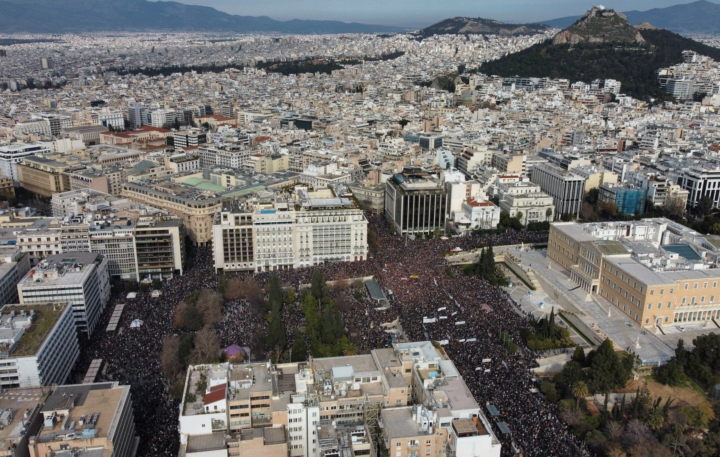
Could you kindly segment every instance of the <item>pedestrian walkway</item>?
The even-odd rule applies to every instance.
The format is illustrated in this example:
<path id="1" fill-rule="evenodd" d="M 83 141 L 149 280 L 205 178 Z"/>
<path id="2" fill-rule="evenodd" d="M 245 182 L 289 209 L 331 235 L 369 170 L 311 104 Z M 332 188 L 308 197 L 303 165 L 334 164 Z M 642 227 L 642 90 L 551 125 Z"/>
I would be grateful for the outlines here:
<path id="1" fill-rule="evenodd" d="M 573 313 L 598 335 L 610 337 L 617 349 L 622 349 L 635 354 L 646 364 L 652 364 L 666 362 L 673 354 L 673 348 L 650 331 L 641 327 L 620 311 L 599 296 L 589 294 L 572 281 L 563 269 L 546 258 L 546 250 L 518 249 L 512 253 L 521 260 L 522 265 L 532 270 L 542 283 L 548 286 L 551 290 L 545 290 L 564 310 Z"/>

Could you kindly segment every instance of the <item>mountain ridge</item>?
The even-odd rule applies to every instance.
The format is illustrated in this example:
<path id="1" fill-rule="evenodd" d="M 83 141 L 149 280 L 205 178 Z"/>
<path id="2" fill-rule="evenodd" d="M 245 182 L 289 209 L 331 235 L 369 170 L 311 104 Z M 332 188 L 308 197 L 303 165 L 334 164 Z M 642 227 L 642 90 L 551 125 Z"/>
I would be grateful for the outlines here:
<path id="1" fill-rule="evenodd" d="M 479 17 L 475 18 L 459 16 L 445 19 L 419 30 L 417 34 L 425 38 L 435 35 L 439 35 L 450 34 L 454 35 L 469 34 L 492 34 L 506 36 L 527 35 L 541 33 L 551 28 L 543 24 L 517 24 L 505 23 L 492 19 L 483 18 Z"/>
<path id="2" fill-rule="evenodd" d="M 720 33 L 720 21 L 716 21 L 720 14 L 720 4 L 704 0 L 699 0 L 694 2 L 674 5 L 662 8 L 655 8 L 644 11 L 635 10 L 623 12 L 630 23 L 635 24 L 647 22 L 656 27 L 679 33 Z M 566 28 L 583 16 L 568 16 L 537 22 L 556 28 Z"/>
<path id="3" fill-rule="evenodd" d="M 278 21 L 266 16 L 244 16 L 228 14 L 207 6 L 189 5 L 172 1 L 151 2 L 144 0 L 22 0 L 0 0 L 0 29 L 5 33 L 29 32 L 36 33 L 60 33 L 146 30 L 228 32 L 242 33 L 265 32 L 290 33 L 391 33 L 405 31 L 398 27 L 331 21 L 294 20 Z"/>

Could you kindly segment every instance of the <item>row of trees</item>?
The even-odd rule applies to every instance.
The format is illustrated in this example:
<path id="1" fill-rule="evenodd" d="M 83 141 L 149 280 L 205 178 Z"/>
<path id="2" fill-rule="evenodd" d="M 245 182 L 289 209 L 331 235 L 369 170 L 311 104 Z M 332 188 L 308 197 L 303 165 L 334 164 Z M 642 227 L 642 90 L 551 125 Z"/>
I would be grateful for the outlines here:
<path id="1" fill-rule="evenodd" d="M 693 350 L 685 349 L 684 341 L 680 339 L 675 351 L 675 355 L 668 363 L 657 369 L 655 373 L 658 381 L 671 386 L 678 386 L 685 383 L 688 377 L 692 378 L 705 388 L 709 389 L 720 382 L 720 335 L 714 333 L 698 336 L 693 341 Z"/>
<path id="2" fill-rule="evenodd" d="M 463 270 L 467 275 L 474 276 L 478 276 L 488 281 L 495 279 L 496 273 L 493 248 L 491 244 L 483 248 L 477 262 L 466 266 Z"/>
<path id="3" fill-rule="evenodd" d="M 326 283 L 324 275 L 316 270 L 313 274 L 310 290 L 304 289 L 301 294 L 302 304 L 302 312 L 305 318 L 305 335 L 309 341 L 313 356 L 322 357 L 348 355 L 353 355 L 357 353 L 357 347 L 349 341 L 346 335 L 341 313 L 331 295 Z"/>
<path id="4" fill-rule="evenodd" d="M 524 330 L 521 335 L 530 350 L 544 350 L 569 347 L 575 345 L 570 338 L 570 333 L 568 329 L 557 325 L 555 321 L 556 315 L 553 308 L 550 315 L 532 323 L 532 329 Z"/>

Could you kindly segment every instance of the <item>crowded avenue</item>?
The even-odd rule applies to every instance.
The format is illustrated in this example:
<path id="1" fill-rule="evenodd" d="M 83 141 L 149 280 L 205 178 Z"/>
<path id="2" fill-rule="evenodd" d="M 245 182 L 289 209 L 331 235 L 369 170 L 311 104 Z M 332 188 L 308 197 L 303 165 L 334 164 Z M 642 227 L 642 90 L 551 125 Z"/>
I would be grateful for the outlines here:
<path id="1" fill-rule="evenodd" d="M 582 443 L 571 434 L 558 415 L 556 407 L 531 390 L 534 386 L 530 369 L 535 365 L 534 354 L 521 343 L 521 331 L 529 326 L 529 320 L 501 287 L 493 287 L 478 277 L 466 277 L 458 267 L 448 267 L 444 254 L 455 248 L 466 250 L 490 244 L 499 246 L 547 240 L 547 233 L 511 231 L 499 234 L 435 240 L 411 240 L 392 234 L 383 216 L 368 216 L 371 233 L 371 257 L 363 262 L 325 264 L 319 267 L 257 274 L 255 278 L 261 287 L 275 274 L 280 276 L 284 288 L 310 283 L 313 272 L 319 268 L 328 281 L 375 276 L 385 293 L 392 291 L 393 298 L 386 310 L 378 310 L 367 294 L 359 301 L 346 290 L 330 289 L 342 315 L 347 334 L 361 353 L 390 345 L 389 335 L 381 325 L 398 319 L 405 337 L 412 341 L 428 340 L 445 341 L 444 349 L 459 369 L 479 404 L 496 406 L 512 433 L 512 439 L 522 447 L 525 456 L 562 456 L 589 455 Z M 211 247 L 191 249 L 193 264 L 182 277 L 176 277 L 165 286 L 160 298 L 152 298 L 149 291 L 139 293 L 135 299 L 126 301 L 125 294 L 115 294 L 102 319 L 106 326 L 115 304 L 126 304 L 117 332 L 96 332 L 86 345 L 74 373 L 80 380 L 93 359 L 103 359 L 105 364 L 97 381 L 116 380 L 132 386 L 136 426 L 141 439 L 138 456 L 166 456 L 177 455 L 177 426 L 179 402 L 171 398 L 168 380 L 163 376 L 160 357 L 163 338 L 173 333 L 172 322 L 175 305 L 196 289 L 218 289 L 218 278 L 213 269 Z M 223 347 L 234 344 L 253 347 L 252 360 L 262 360 L 265 355 L 261 348 L 267 325 L 262 307 L 253 307 L 243 298 L 224 301 L 223 320 L 215 327 Z M 298 313 L 285 313 L 284 318 L 289 344 L 295 328 L 302 324 Z M 521 348 L 512 355 L 503 346 L 498 336 L 502 330 Z M 503 455 L 513 455 L 509 437 L 495 430 L 503 445 Z M 144 324 L 130 329 L 130 323 L 138 318 Z"/>

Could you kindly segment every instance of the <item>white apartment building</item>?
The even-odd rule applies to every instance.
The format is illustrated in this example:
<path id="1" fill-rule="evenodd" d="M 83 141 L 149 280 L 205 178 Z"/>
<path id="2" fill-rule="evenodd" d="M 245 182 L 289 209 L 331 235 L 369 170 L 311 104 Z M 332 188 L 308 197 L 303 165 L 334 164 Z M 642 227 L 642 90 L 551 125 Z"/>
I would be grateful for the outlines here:
<path id="1" fill-rule="evenodd" d="M 107 260 L 99 254 L 79 252 L 72 252 L 51 256 L 41 262 L 39 266 L 31 270 L 17 285 L 20 303 L 25 304 L 52 303 L 71 303 L 76 327 L 90 336 L 101 314 L 108 302 L 110 294 L 110 287 Z"/>
<path id="2" fill-rule="evenodd" d="M 25 157 L 36 154 L 50 153 L 50 150 L 45 145 L 37 143 L 31 144 L 22 144 L 18 143 L 4 146 L 0 146 L 0 173 L 12 179 L 15 187 L 19 187 L 19 175 L 17 166 Z"/>
<path id="3" fill-rule="evenodd" d="M 79 345 L 71 305 L 67 304 L 38 304 L 29 305 L 6 305 L 0 311 L 0 387 L 4 390 L 10 388 L 24 388 L 64 384 L 80 354 Z M 50 328 L 46 335 L 33 335 L 46 329 Z"/>
<path id="4" fill-rule="evenodd" d="M 689 192 L 687 201 L 689 207 L 695 207 L 703 196 L 709 196 L 713 202 L 713 207 L 717 207 L 720 203 L 720 168 L 713 169 L 701 167 L 691 167 L 688 169 L 682 170 L 677 179 L 677 184 Z"/>
<path id="5" fill-rule="evenodd" d="M 539 164 L 533 168 L 531 181 L 541 187 L 542 191 L 553 197 L 554 204 L 555 208 L 554 213 L 555 218 L 558 219 L 567 214 L 575 217 L 579 217 L 585 186 L 585 178 L 574 173 L 549 164 Z"/>
<path id="6" fill-rule="evenodd" d="M 107 261 L 108 274 L 112 277 L 119 277 L 123 279 L 138 279 L 138 272 L 137 253 L 135 248 L 134 225 L 126 221 L 114 221 L 112 225 L 108 225 L 103 221 L 94 221 L 89 230 L 89 240 L 90 252 L 101 254 Z"/>
<path id="7" fill-rule="evenodd" d="M 13 134 L 17 137 L 22 137 L 26 135 L 52 136 L 50 121 L 46 119 L 35 119 L 16 123 L 13 129 Z"/>
<path id="8" fill-rule="evenodd" d="M 352 205 L 345 199 L 336 198 L 317 200 L 309 199 L 301 210 L 295 210 L 281 202 L 258 204 L 252 209 L 233 211 L 224 211 L 217 217 L 213 226 L 213 249 L 215 268 L 227 271 L 245 270 L 258 272 L 303 267 L 338 261 L 361 261 L 367 258 L 367 221 L 362 210 L 347 207 Z"/>
<path id="9" fill-rule="evenodd" d="M 113 128 L 123 130 L 125 127 L 125 121 L 123 113 L 119 111 L 109 110 L 100 110 L 102 111 L 92 113 L 93 121 L 95 121 L 95 117 L 97 117 L 97 121 L 96 125 L 102 125 L 108 128 L 113 127 Z"/>
<path id="10" fill-rule="evenodd" d="M 200 169 L 200 159 L 198 155 L 186 154 L 178 154 L 165 158 L 165 166 L 175 174 L 193 171 Z"/>
<path id="11" fill-rule="evenodd" d="M 157 109 L 149 112 L 150 125 L 158 128 L 162 128 L 166 125 L 173 123 L 177 119 L 175 110 L 169 110 Z"/>
<path id="12" fill-rule="evenodd" d="M 241 167 L 250 156 L 252 151 L 248 148 L 237 146 L 225 148 L 219 148 L 208 146 L 199 146 L 198 151 L 200 158 L 200 164 L 202 168 L 210 168 L 217 167 L 237 169 Z"/>
<path id="13" fill-rule="evenodd" d="M 43 259 L 49 256 L 61 253 L 62 249 L 60 237 L 61 229 L 59 222 L 52 218 L 37 219 L 32 225 L 26 227 L 17 233 L 17 246 L 25 253 L 29 256 L 31 266 L 33 266 Z"/>
<path id="14" fill-rule="evenodd" d="M 535 222 L 551 222 L 555 214 L 554 199 L 550 196 L 543 192 L 535 192 L 531 193 L 517 194 L 511 193 L 505 194 L 500 201 L 500 208 L 508 213 L 512 217 L 517 217 L 524 225 Z"/>

